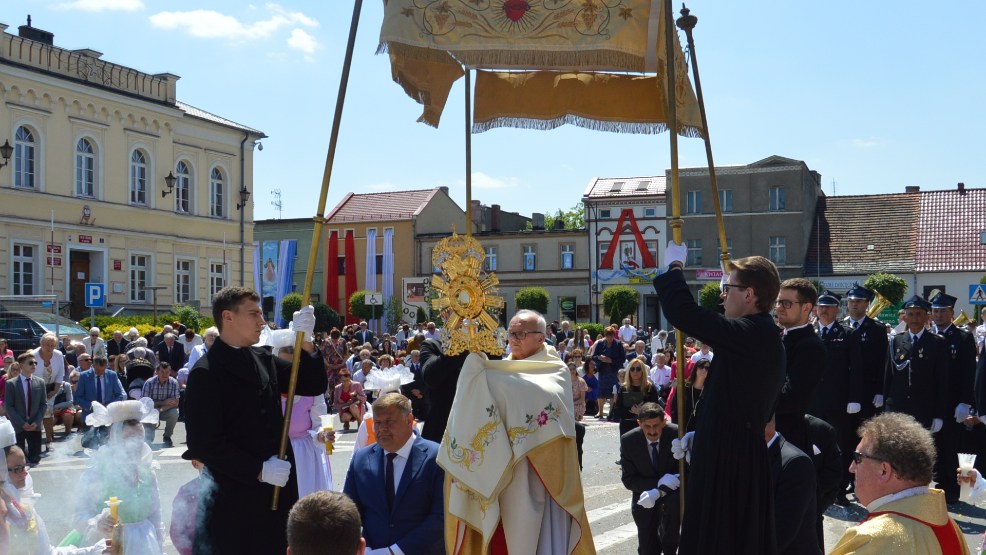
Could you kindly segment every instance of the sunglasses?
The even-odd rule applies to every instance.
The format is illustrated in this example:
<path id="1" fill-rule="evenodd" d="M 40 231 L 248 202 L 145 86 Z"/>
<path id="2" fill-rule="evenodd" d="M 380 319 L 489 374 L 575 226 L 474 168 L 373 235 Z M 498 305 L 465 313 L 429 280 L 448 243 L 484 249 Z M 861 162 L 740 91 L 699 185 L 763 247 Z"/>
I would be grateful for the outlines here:
<path id="1" fill-rule="evenodd" d="M 37 362 L 32 360 L 33 361 L 26 362 L 27 365 L 33 366 L 37 366 Z"/>
<path id="2" fill-rule="evenodd" d="M 859 451 L 855 451 L 852 455 L 854 462 L 858 465 L 862 464 L 863 458 L 868 458 L 877 461 L 884 462 L 884 459 L 879 458 Z"/>
<path id="3" fill-rule="evenodd" d="M 18 465 L 16 466 L 7 468 L 9 473 L 19 474 L 24 472 L 29 468 L 25 465 Z"/>

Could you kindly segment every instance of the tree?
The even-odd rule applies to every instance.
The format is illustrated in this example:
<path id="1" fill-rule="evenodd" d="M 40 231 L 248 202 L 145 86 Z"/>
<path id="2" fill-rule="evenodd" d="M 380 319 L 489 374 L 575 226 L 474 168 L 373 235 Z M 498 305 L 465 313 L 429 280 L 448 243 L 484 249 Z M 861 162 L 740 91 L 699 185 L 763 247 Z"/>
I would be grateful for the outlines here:
<path id="1" fill-rule="evenodd" d="M 179 305 L 181 304 L 172 306 L 172 312 L 175 316 L 175 320 L 180 322 L 190 329 L 197 332 L 200 328 L 200 324 L 201 314 L 197 308 L 187 305 Z"/>
<path id="2" fill-rule="evenodd" d="M 712 281 L 706 284 L 699 292 L 699 304 L 703 307 L 710 310 L 716 310 L 721 298 L 721 290 L 719 282 Z"/>
<path id="3" fill-rule="evenodd" d="M 515 296 L 515 305 L 518 310 L 524 309 L 533 310 L 543 315 L 547 313 L 550 297 L 547 291 L 541 287 L 529 287 L 518 290 Z"/>
<path id="4" fill-rule="evenodd" d="M 427 322 L 427 314 L 422 307 L 418 306 L 416 312 L 416 323 L 423 324 Z"/>
<path id="5" fill-rule="evenodd" d="M 401 298 L 397 295 L 392 295 L 388 302 L 385 303 L 386 313 L 386 330 L 394 334 L 399 329 L 403 321 L 403 303 Z"/>
<path id="6" fill-rule="evenodd" d="M 585 207 L 583 203 L 578 203 L 567 211 L 563 211 L 559 208 L 553 215 L 550 210 L 545 212 L 545 229 L 555 229 L 555 222 L 560 219 L 563 221 L 563 229 L 583 229 L 586 227 L 585 220 Z M 529 230 L 533 228 L 532 224 L 528 221 L 527 228 Z"/>
<path id="7" fill-rule="evenodd" d="M 605 289 L 603 293 L 602 298 L 604 313 L 609 316 L 610 322 L 616 324 L 620 323 L 623 318 L 637 312 L 639 305 L 639 294 L 636 289 L 628 286 L 613 286 Z"/>
<path id="8" fill-rule="evenodd" d="M 368 320 L 383 316 L 383 307 L 376 305 L 369 305 L 365 303 L 366 295 L 374 293 L 373 291 L 362 290 L 358 290 L 351 295 L 349 299 L 350 312 L 353 316 L 362 320 Z"/>
<path id="9" fill-rule="evenodd" d="M 908 289 L 907 281 L 895 275 L 886 273 L 879 272 L 868 276 L 863 286 L 866 288 L 879 293 L 890 302 L 891 306 L 895 306 L 902 302 L 904 295 Z"/>
<path id="10" fill-rule="evenodd" d="M 334 327 L 340 327 L 342 324 L 342 317 L 333 309 L 324 303 L 318 302 L 312 303 L 316 320 L 314 332 L 325 332 L 329 331 Z M 282 298 L 281 303 L 281 315 L 286 325 L 292 321 L 294 313 L 301 309 L 302 298 L 301 294 L 295 293 L 291 293 Z"/>

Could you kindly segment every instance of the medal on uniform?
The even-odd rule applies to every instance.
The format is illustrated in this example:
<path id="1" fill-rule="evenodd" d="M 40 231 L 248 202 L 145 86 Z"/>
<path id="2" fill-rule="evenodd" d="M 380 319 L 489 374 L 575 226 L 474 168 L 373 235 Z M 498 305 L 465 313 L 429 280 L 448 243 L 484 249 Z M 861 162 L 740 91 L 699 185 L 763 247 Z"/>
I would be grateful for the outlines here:
<path id="1" fill-rule="evenodd" d="M 923 358 L 923 348 L 920 348 L 918 352 L 918 358 Z"/>

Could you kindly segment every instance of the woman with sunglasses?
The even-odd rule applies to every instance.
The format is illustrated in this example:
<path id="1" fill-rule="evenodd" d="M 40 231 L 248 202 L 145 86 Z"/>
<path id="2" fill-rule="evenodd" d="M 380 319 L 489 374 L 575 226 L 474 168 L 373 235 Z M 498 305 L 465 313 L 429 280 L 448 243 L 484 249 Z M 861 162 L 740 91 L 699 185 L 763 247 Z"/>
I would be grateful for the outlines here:
<path id="1" fill-rule="evenodd" d="M 647 371 L 647 366 L 643 359 L 638 358 L 631 361 L 627 368 L 624 380 L 617 393 L 616 400 L 613 406 L 613 413 L 619 424 L 620 435 L 638 427 L 637 418 L 642 403 L 651 402 L 660 404 L 657 389 L 649 379 Z"/>
<path id="2" fill-rule="evenodd" d="M 351 370 L 344 369 L 339 372 L 340 383 L 335 388 L 333 396 L 333 405 L 339 414 L 345 431 L 350 430 L 350 423 L 355 422 L 358 427 L 363 417 L 366 398 L 362 385 L 352 380 Z"/>
<path id="3" fill-rule="evenodd" d="M 695 429 L 695 417 L 698 404 L 704 390 L 711 362 L 706 359 L 700 359 L 694 366 L 691 373 L 685 378 L 684 401 L 687 430 L 691 431 Z M 676 387 L 672 389 L 668 399 L 668 403 L 673 424 L 681 425 L 677 412 Z"/>

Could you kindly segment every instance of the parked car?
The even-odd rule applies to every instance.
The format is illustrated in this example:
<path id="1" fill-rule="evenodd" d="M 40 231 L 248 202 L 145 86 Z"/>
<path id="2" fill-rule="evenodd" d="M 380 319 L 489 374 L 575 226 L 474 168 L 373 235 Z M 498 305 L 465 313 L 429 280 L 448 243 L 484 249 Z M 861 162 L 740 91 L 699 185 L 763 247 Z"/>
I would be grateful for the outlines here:
<path id="1" fill-rule="evenodd" d="M 59 337 L 67 337 L 76 341 L 81 341 L 88 336 L 88 329 L 65 317 L 43 312 L 6 312 L 0 312 L 0 336 L 7 340 L 8 347 L 17 355 L 38 346 L 42 335 L 47 332 L 56 333 L 56 324 Z"/>

